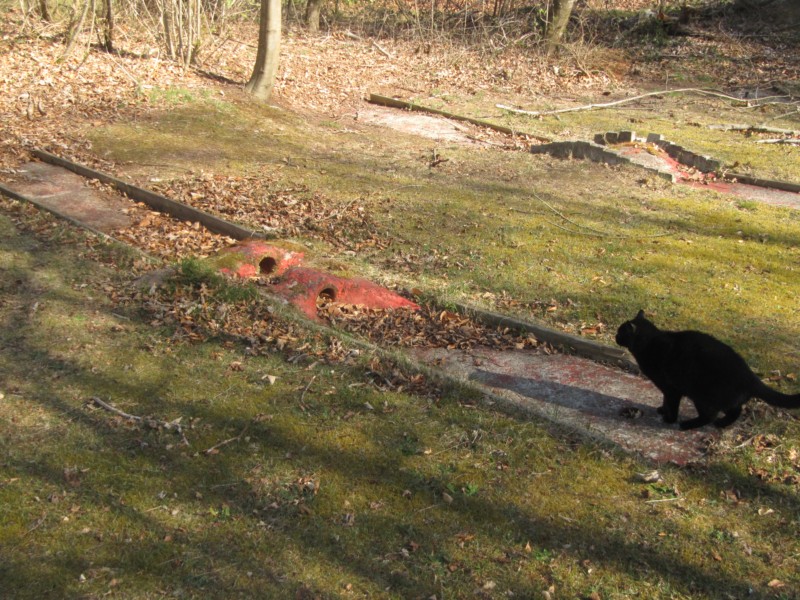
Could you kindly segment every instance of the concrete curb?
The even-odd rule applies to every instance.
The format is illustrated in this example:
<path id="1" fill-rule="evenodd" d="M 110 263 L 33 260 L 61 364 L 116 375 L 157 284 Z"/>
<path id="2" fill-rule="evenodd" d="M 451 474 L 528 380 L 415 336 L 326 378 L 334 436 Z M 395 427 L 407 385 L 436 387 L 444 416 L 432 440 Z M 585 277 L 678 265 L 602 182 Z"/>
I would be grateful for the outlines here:
<path id="1" fill-rule="evenodd" d="M 199 210 L 150 191 L 136 186 L 110 175 L 60 157 L 39 149 L 34 149 L 32 154 L 44 162 L 64 168 L 84 177 L 97 180 L 112 186 L 123 194 L 135 200 L 146 204 L 157 211 L 166 213 L 180 220 L 200 223 L 210 231 L 239 240 L 254 238 L 264 239 L 267 235 L 229 222 Z"/>
<path id="2" fill-rule="evenodd" d="M 634 131 L 596 133 L 593 143 L 579 140 L 556 142 L 530 146 L 530 152 L 534 154 L 549 154 L 557 158 L 570 159 L 586 159 L 610 165 L 631 164 L 651 172 L 674 183 L 678 179 L 673 173 L 641 164 L 607 147 L 611 145 L 637 142 L 653 144 L 657 146 L 678 163 L 706 174 L 715 172 L 721 178 L 728 180 L 734 179 L 740 183 L 789 192 L 800 193 L 800 184 L 762 178 L 725 171 L 722 162 L 709 156 L 697 153 L 664 138 L 661 134 L 651 133 L 645 138 L 637 137 Z"/>
<path id="3" fill-rule="evenodd" d="M 627 157 L 598 143 L 575 140 L 530 146 L 530 152 L 534 154 L 549 154 L 555 157 L 566 159 L 570 158 L 591 160 L 595 162 L 611 165 L 631 164 L 643 169 L 671 182 L 677 181 L 675 175 L 667 171 L 639 164 Z"/>
<path id="4" fill-rule="evenodd" d="M 587 358 L 598 362 L 611 364 L 633 373 L 639 373 L 639 368 L 627 351 L 584 338 L 549 328 L 543 325 L 496 313 L 465 304 L 456 304 L 457 310 L 463 314 L 470 316 L 490 326 L 505 327 L 533 334 L 538 340 L 549 344 L 563 351 Z"/>

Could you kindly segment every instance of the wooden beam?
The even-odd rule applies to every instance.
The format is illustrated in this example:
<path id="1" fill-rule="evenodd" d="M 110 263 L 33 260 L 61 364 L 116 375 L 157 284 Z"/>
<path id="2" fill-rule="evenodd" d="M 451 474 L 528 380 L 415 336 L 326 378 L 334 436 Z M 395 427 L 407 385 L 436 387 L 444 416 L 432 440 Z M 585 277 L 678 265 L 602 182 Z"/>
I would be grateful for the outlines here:
<path id="1" fill-rule="evenodd" d="M 544 142 L 549 142 L 553 140 L 541 136 L 518 131 L 506 126 L 498 125 L 482 120 L 454 114 L 449 112 L 437 109 L 425 107 L 420 105 L 405 101 L 370 93 L 367 101 L 371 103 L 384 106 L 412 111 L 423 112 L 442 116 L 454 120 L 464 122 L 468 122 L 475 125 L 487 128 L 509 135 L 517 135 L 531 137 Z"/>
<path id="2" fill-rule="evenodd" d="M 639 373 L 638 367 L 625 350 L 605 345 L 598 342 L 549 328 L 535 323 L 488 311 L 468 305 L 456 304 L 456 308 L 463 314 L 468 315 L 488 325 L 498 327 L 508 327 L 516 330 L 533 334 L 537 340 L 550 344 L 563 351 L 570 352 L 597 361 L 613 364 L 631 372 Z"/>
<path id="3" fill-rule="evenodd" d="M 239 240 L 266 237 L 264 233 L 251 230 L 224 220 L 205 212 L 128 183 L 111 175 L 90 168 L 36 148 L 32 154 L 44 162 L 62 167 L 84 177 L 98 180 L 113 187 L 133 200 L 145 203 L 156 211 L 166 213 L 178 219 L 189 222 L 198 222 L 210 231 Z"/>

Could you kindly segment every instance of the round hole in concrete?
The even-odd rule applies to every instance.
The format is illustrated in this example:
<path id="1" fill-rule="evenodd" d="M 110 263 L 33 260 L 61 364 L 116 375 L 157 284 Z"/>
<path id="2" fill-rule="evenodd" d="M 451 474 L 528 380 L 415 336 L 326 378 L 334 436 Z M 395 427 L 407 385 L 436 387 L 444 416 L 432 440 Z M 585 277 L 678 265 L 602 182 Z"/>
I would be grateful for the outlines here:
<path id="1" fill-rule="evenodd" d="M 275 271 L 277 264 L 276 260 L 271 257 L 264 257 L 259 263 L 259 270 L 260 274 L 269 274 Z"/>
<path id="2" fill-rule="evenodd" d="M 324 305 L 329 303 L 335 301 L 336 297 L 336 290 L 331 287 L 327 287 L 320 291 L 316 301 L 318 306 Z"/>

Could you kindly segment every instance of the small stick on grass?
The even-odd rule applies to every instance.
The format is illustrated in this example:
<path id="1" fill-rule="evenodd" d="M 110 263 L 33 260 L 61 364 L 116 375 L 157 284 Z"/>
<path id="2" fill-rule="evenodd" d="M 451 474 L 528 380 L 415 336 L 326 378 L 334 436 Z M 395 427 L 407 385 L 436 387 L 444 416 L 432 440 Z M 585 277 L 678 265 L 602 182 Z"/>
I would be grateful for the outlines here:
<path id="1" fill-rule="evenodd" d="M 191 446 L 179 422 L 181 417 L 169 422 L 159 420 L 148 417 L 147 418 L 127 413 L 111 405 L 97 397 L 92 397 L 90 400 L 98 406 L 123 418 L 140 423 L 148 423 L 158 427 L 162 427 L 167 430 L 173 430 L 181 436 L 182 442 L 187 446 Z"/>
<path id="2" fill-rule="evenodd" d="M 238 436 L 233 437 L 222 441 L 215 445 L 203 451 L 203 454 L 206 455 L 216 454 L 219 448 L 234 442 L 241 440 L 244 435 L 249 427 L 249 422 L 243 429 Z"/>
<path id="3" fill-rule="evenodd" d="M 304 399 L 306 394 L 316 378 L 316 375 L 314 375 L 306 386 L 301 395 L 299 403 L 303 411 L 305 412 L 306 408 L 304 404 Z"/>
<path id="4" fill-rule="evenodd" d="M 130 414 L 123 411 L 109 404 L 97 397 L 92 397 L 90 400 L 100 407 L 106 410 L 114 413 L 124 418 L 138 422 L 142 422 L 143 418 L 139 416 Z"/>

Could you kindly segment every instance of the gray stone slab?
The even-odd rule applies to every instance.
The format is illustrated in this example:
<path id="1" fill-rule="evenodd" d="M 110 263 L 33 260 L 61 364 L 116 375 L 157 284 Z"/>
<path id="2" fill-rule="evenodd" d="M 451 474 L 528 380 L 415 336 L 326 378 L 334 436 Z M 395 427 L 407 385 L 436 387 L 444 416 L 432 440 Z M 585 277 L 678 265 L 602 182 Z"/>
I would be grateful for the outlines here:
<path id="1" fill-rule="evenodd" d="M 118 195 L 104 192 L 88 186 L 86 179 L 65 169 L 42 162 L 30 162 L 18 169 L 14 179 L 5 183 L 9 188 L 55 213 L 81 223 L 95 230 L 108 234 L 118 229 L 130 226 L 132 221 L 122 210 L 132 208 L 132 201 Z"/>
<path id="2" fill-rule="evenodd" d="M 576 356 L 525 351 L 507 351 L 479 348 L 467 351 L 439 349 L 415 349 L 411 352 L 420 361 L 435 365 L 457 379 L 469 381 L 520 410 L 532 413 L 628 451 L 637 453 L 654 462 L 684 464 L 702 459 L 709 436 L 721 435 L 713 427 L 681 432 L 676 425 L 665 425 L 655 410 L 661 403 L 661 393 L 644 378 Z M 683 401 L 681 419 L 692 418 L 695 414 L 690 402 Z"/>

